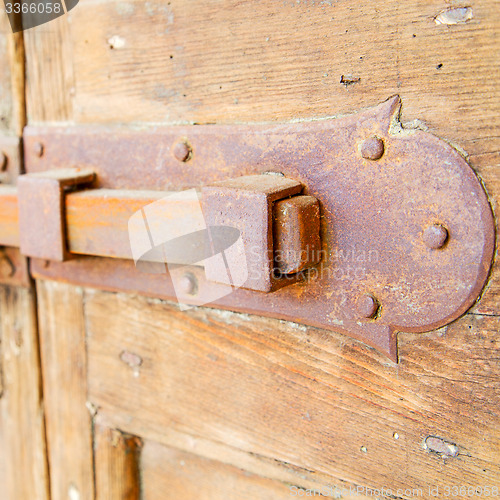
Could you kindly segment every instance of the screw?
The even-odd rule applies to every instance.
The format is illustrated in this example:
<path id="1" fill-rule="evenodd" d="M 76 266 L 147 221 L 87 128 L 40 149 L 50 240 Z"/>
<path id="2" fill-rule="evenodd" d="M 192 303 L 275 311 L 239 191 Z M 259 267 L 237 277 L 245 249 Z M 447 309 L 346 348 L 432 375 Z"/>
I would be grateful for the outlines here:
<path id="1" fill-rule="evenodd" d="M 183 141 L 179 142 L 174 146 L 173 153 L 176 159 L 181 162 L 186 162 L 190 159 L 192 154 L 192 150 L 188 143 L 186 141 Z"/>
<path id="2" fill-rule="evenodd" d="M 4 172 L 5 171 L 6 171 L 8 163 L 8 159 L 7 155 L 3 152 L 1 152 L 0 155 L 0 171 Z"/>
<path id="3" fill-rule="evenodd" d="M 198 285 L 196 277 L 190 273 L 185 273 L 179 281 L 178 288 L 181 293 L 185 295 L 196 295 L 198 290 Z"/>
<path id="4" fill-rule="evenodd" d="M 448 239 L 449 235 L 447 229 L 443 226 L 439 224 L 433 224 L 425 229 L 423 235 L 423 239 L 427 247 L 431 249 L 439 249 L 443 247 Z"/>
<path id="5" fill-rule="evenodd" d="M 44 153 L 44 147 L 42 143 L 38 142 L 34 144 L 34 152 L 38 157 L 42 157 Z"/>
<path id="6" fill-rule="evenodd" d="M 363 158 L 370 160 L 377 160 L 381 158 L 384 153 L 385 148 L 382 139 L 375 137 L 370 138 L 365 140 L 361 146 L 361 154 Z"/>
<path id="7" fill-rule="evenodd" d="M 359 314 L 361 316 L 368 319 L 374 317 L 379 309 L 379 305 L 376 299 L 372 295 L 368 294 L 365 294 L 358 298 L 356 303 L 356 307 Z"/>

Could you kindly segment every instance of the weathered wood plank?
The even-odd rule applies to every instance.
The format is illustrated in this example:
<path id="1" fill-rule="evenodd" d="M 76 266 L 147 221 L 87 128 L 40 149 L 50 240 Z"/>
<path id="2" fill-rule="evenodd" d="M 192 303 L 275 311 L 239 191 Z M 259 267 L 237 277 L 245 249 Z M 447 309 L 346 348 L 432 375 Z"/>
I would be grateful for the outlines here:
<path id="1" fill-rule="evenodd" d="M 3 450 L 0 454 L 0 497 L 2 498 L 9 499 L 8 485 L 7 478 L 7 457 L 5 440 L 4 433 L 4 428 L 3 419 L 0 413 L 0 450 Z M 1 344 L 0 347 L 1 350 Z"/>
<path id="2" fill-rule="evenodd" d="M 41 374 L 36 314 L 36 301 L 33 290 L 5 286 L 0 288 L 0 491 L 0 498 L 7 500 L 28 499 L 49 500 L 49 482 L 46 449 Z M 12 33 L 7 16 L 3 12 L 0 18 L 0 134 L 12 143 L 12 136 L 21 136 L 26 121 L 25 112 L 25 67 L 23 33 Z M 18 166 L 11 155 L 6 166 L 11 168 L 11 174 L 17 174 Z M 6 175 L 2 173 L 3 183 Z M 5 149 L 6 154 L 13 152 Z"/>
<path id="3" fill-rule="evenodd" d="M 8 19 L 5 14 L 0 17 L 0 66 L 2 70 L 0 73 L 0 132 L 16 135 L 21 135 L 25 120 L 24 77 L 24 54 L 23 33 L 12 33 Z"/>
<path id="4" fill-rule="evenodd" d="M 96 422 L 94 426 L 95 486 L 96 500 L 107 500 L 111 499 L 122 500 L 140 500 L 140 476 L 139 463 L 141 440 L 133 436 L 129 436 Z"/>
<path id="5" fill-rule="evenodd" d="M 27 89 L 27 106 L 28 122 L 39 121 L 47 122 L 56 121 L 61 122 L 73 120 L 73 101 L 74 87 L 72 41 L 70 35 L 70 27 L 67 16 L 62 16 L 50 22 L 26 31 L 24 37 L 26 55 Z"/>
<path id="6" fill-rule="evenodd" d="M 13 36 L 9 31 L 9 24 L 7 16 L 0 16 L 0 64 L 2 68 L 6 68 L 0 74 L 0 129 L 2 132 L 9 131 L 12 127 L 12 106 L 13 106 L 11 89 L 10 66 L 8 44 L 9 36 Z"/>
<path id="7" fill-rule="evenodd" d="M 484 181 L 486 190 L 489 195 L 493 210 L 497 217 L 500 212 L 500 138 L 488 141 L 482 141 L 482 152 L 470 157 L 470 162 L 478 172 L 480 176 Z M 488 283 L 482 295 L 481 299 L 472 310 L 477 313 L 500 315 L 500 269 L 497 258 L 495 263 Z M 497 250 L 500 245 L 500 233 L 497 227 Z M 468 148 L 470 143 L 466 143 L 465 148 Z"/>
<path id="8" fill-rule="evenodd" d="M 273 481 L 247 472 L 230 465 L 224 464 L 149 441 L 144 444 L 142 455 L 142 488 L 144 500 L 177 500 L 181 498 L 185 500 L 218 500 L 226 498 L 234 500 L 287 500 L 291 498 L 293 493 L 300 494 L 296 486 Z"/>
<path id="9" fill-rule="evenodd" d="M 45 441 L 44 419 L 38 344 L 35 297 L 32 291 L 24 288 L 0 287 L 0 366 L 3 383 L 0 398 L 0 474 L 4 479 L 0 483 L 0 498 L 7 500 L 29 499 L 49 500 L 49 485 Z"/>
<path id="10" fill-rule="evenodd" d="M 500 16 L 494 1 L 480 0 L 471 1 L 472 20 L 451 26 L 436 23 L 434 19 L 447 6 L 440 1 L 421 0 L 403 8 L 397 1 L 353 4 L 347 0 L 334 2 L 308 1 L 258 2 L 258 6 L 235 0 L 220 0 L 209 2 L 185 2 L 181 0 L 162 0 L 148 3 L 118 0 L 109 2 L 93 0 L 81 4 L 70 13 L 74 46 L 76 93 L 75 121 L 80 122 L 222 122 L 289 119 L 324 116 L 352 111 L 385 99 L 396 92 L 402 94 L 407 120 L 420 119 L 433 130 L 444 131 L 452 141 L 492 136 L 499 123 L 498 104 L 499 50 L 496 38 Z M 342 75 L 360 79 L 351 85 L 340 83 Z"/>
<path id="11" fill-rule="evenodd" d="M 272 320 L 201 309 L 184 314 L 164 302 L 88 290 L 86 294 L 89 364 L 89 398 L 103 416 L 122 430 L 182 448 L 182 434 L 188 451 L 196 450 L 198 440 L 215 443 L 219 460 L 236 456 L 231 450 L 237 449 L 268 462 L 287 464 L 296 475 L 294 484 L 304 485 L 303 478 L 325 486 L 343 480 L 345 485 L 393 488 L 487 484 L 500 486 L 498 450 L 500 446 L 498 378 L 498 318 L 469 315 L 445 329 L 425 335 L 400 335 L 400 365 L 393 365 L 368 347 L 339 335 Z M 423 445 L 428 436 L 436 436 L 458 447 L 458 456 L 442 456 Z M 395 457 L 404 456 L 404 467 Z"/>
<path id="12" fill-rule="evenodd" d="M 39 324 L 48 451 L 50 470 L 51 500 L 64 500 L 76 498 L 80 500 L 94 500 L 94 487 L 91 416 L 87 408 L 86 357 L 83 306 L 83 297 L 81 289 L 53 282 L 37 282 Z"/>

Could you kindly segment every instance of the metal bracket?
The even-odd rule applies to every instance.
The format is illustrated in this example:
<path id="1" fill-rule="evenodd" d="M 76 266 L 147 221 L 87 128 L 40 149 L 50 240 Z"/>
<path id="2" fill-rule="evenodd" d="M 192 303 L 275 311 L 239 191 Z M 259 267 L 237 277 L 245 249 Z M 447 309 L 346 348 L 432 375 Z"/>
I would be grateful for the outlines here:
<path id="1" fill-rule="evenodd" d="M 400 102 L 397 96 L 376 107 L 341 119 L 290 124 L 174 127 L 135 131 L 112 128 L 28 127 L 25 136 L 26 171 L 32 173 L 74 165 L 93 168 L 97 174 L 96 188 L 174 190 L 206 186 L 229 178 L 273 172 L 304 185 L 303 194 L 319 200 L 321 215 L 321 261 L 308 270 L 304 279 L 267 294 L 240 288 L 229 294 L 222 293 L 228 285 L 210 282 L 200 267 L 180 269 L 187 285 L 179 293 L 165 275 L 139 274 L 130 260 L 84 257 L 57 264 L 33 259 L 31 268 L 34 277 L 58 279 L 108 289 L 131 290 L 162 298 L 206 306 L 220 288 L 221 294 L 210 306 L 284 319 L 341 332 L 361 340 L 397 360 L 397 332 L 425 332 L 444 325 L 459 317 L 476 301 L 488 277 L 494 249 L 494 222 L 484 189 L 465 159 L 447 143 L 421 130 L 404 130 L 398 122 Z M 94 237 L 101 238 L 107 223 L 83 233 L 69 228 L 81 247 L 96 248 Z M 223 209 L 214 215 L 215 220 L 225 220 Z M 241 230 L 253 236 L 253 227 L 244 225 Z M 263 288 L 273 288 L 268 281 Z M 122 251 L 113 256 L 124 257 Z"/>
<path id="2" fill-rule="evenodd" d="M 92 183 L 95 177 L 94 171 L 87 169 L 69 168 L 67 169 L 52 170 L 40 173 L 22 175 L 18 180 L 18 198 L 20 245 L 21 253 L 27 256 L 50 260 L 61 261 L 67 260 L 69 256 L 67 248 L 65 224 L 65 190 L 79 186 Z"/>
<path id="3" fill-rule="evenodd" d="M 208 227 L 216 227 L 225 226 L 235 228 L 241 233 L 242 243 L 234 260 L 246 263 L 246 269 L 250 271 L 249 276 L 241 280 L 242 286 L 255 290 L 266 292 L 276 289 L 282 280 L 274 274 L 273 221 L 273 203 L 302 192 L 302 186 L 299 182 L 275 176 L 263 175 L 238 178 L 217 183 L 202 190 L 202 199 L 204 216 Z M 207 279 L 212 282 L 233 285 L 231 273 L 226 272 L 225 258 L 212 258 L 207 261 L 205 269 Z M 238 268 L 232 274 L 238 273 Z M 317 233 L 319 239 L 319 226 Z"/>

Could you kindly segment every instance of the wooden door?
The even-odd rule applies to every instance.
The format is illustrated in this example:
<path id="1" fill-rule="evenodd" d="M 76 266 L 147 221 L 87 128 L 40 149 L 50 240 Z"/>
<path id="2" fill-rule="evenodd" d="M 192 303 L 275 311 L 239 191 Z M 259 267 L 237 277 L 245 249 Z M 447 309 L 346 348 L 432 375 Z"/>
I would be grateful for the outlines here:
<path id="1" fill-rule="evenodd" d="M 157 299 L 78 286 L 56 281 L 38 280 L 34 288 L 3 287 L 0 292 L 3 391 L 0 432 L 2 485 L 13 484 L 1 498 L 50 498 L 55 499 L 272 499 L 319 495 L 334 498 L 385 498 L 500 496 L 500 458 L 499 275 L 496 263 L 482 297 L 463 317 L 448 326 L 426 334 L 399 334 L 399 364 L 393 363 L 372 348 L 340 334 L 288 322 L 202 307 L 180 312 L 175 304 Z M 500 122 L 499 47 L 500 8 L 494 0 L 390 2 L 363 2 L 306 0 L 241 2 L 236 0 L 184 1 L 86 0 L 64 16 L 15 38 L 4 28 L 0 56 L 9 58 L 5 89 L 21 60 L 25 64 L 27 125 L 150 128 L 156 125 L 306 121 L 357 112 L 399 93 L 403 103 L 401 122 L 408 128 L 420 128 L 441 137 L 463 152 L 484 184 L 495 212 L 500 198 L 499 127 Z M 23 118 L 12 119 L 12 103 L 24 101 L 15 91 L 2 94 L 2 130 L 20 134 Z M 14 57 L 5 46 L 16 41 L 22 46 Z M 38 343 L 43 377 L 40 382 Z"/>

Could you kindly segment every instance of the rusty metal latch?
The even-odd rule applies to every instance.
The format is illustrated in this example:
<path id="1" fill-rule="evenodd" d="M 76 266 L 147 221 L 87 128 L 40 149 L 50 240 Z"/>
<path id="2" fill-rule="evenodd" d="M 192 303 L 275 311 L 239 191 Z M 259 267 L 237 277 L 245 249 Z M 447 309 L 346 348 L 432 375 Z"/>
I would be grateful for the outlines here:
<path id="1" fill-rule="evenodd" d="M 62 261 L 68 259 L 68 251 L 65 233 L 65 190 L 73 187 L 93 183 L 95 176 L 94 172 L 90 170 L 73 169 L 53 170 L 41 173 L 22 175 L 18 180 L 18 205 L 20 249 L 23 255 L 51 260 Z"/>
<path id="2" fill-rule="evenodd" d="M 319 203 L 314 197 L 301 195 L 302 183 L 281 176 L 271 175 L 246 176 L 218 183 L 191 197 L 164 192 L 85 190 L 80 188 L 92 185 L 96 178 L 94 171 L 88 169 L 68 168 L 24 175 L 19 178 L 17 192 L 6 191 L 5 200 L 11 200 L 9 221 L 16 218 L 15 201 L 17 196 L 19 223 L 19 241 L 22 254 L 34 258 L 59 262 L 67 261 L 77 254 L 127 258 L 146 264 L 146 270 L 152 271 L 158 263 L 161 273 L 165 273 L 165 265 L 189 265 L 198 263 L 204 267 L 208 281 L 265 292 L 269 292 L 298 280 L 298 273 L 317 264 L 321 257 Z M 100 223 L 110 217 L 110 199 L 123 211 L 110 221 L 105 231 L 99 232 Z M 225 269 L 229 253 L 222 259 L 216 258 L 219 253 L 224 252 L 233 244 L 233 239 L 241 241 L 241 245 L 233 248 L 231 269 Z M 71 213 L 76 202 L 78 221 L 66 216 L 67 208 Z M 234 278 L 243 268 L 246 274 L 235 285 Z M 127 205 L 136 208 L 138 203 L 141 207 L 135 211 L 127 211 Z M 73 238 L 75 230 L 85 232 Z M 228 234 L 227 228 L 235 230 Z"/>
<path id="3" fill-rule="evenodd" d="M 487 279 L 494 252 L 494 221 L 482 184 L 461 154 L 443 141 L 421 130 L 404 130 L 398 122 L 400 102 L 396 96 L 375 108 L 341 119 L 279 125 L 170 127 L 136 131 L 108 128 L 27 127 L 24 138 L 27 175 L 20 179 L 18 193 L 14 187 L 0 186 L 0 244 L 20 248 L 31 258 L 31 273 L 35 278 L 58 279 L 84 285 L 136 292 L 195 305 L 205 305 L 280 318 L 347 333 L 397 360 L 397 332 L 423 332 L 445 325 L 460 316 L 476 301 Z M 190 215 L 199 231 L 196 239 L 181 231 L 175 247 L 162 240 L 164 234 L 153 226 Z M 166 265 L 157 272 L 139 272 L 135 264 Z M 130 223 L 138 235 L 147 235 L 137 243 L 131 242 Z M 148 217 L 154 207 L 162 207 L 164 217 Z M 192 188 L 199 190 L 191 199 L 177 196 Z M 220 235 L 230 235 L 230 245 L 219 244 Z M 62 176 L 59 169 L 80 168 Z M 192 247 L 199 259 L 187 255 Z"/>

